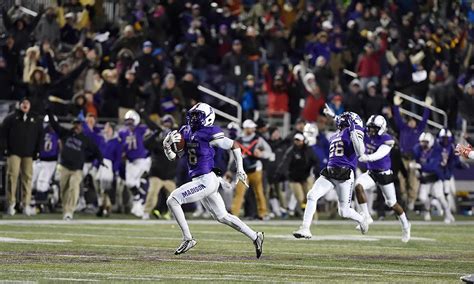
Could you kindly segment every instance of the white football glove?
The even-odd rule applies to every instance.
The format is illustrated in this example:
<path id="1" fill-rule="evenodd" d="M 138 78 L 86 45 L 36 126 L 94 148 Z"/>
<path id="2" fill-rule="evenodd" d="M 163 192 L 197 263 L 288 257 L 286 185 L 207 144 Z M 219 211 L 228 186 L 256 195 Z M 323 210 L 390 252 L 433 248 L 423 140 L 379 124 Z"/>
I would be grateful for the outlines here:
<path id="1" fill-rule="evenodd" d="M 163 141 L 163 144 L 164 148 L 170 148 L 173 143 L 177 143 L 180 142 L 181 138 L 181 136 L 177 130 L 174 130 L 168 133 Z"/>
<path id="2" fill-rule="evenodd" d="M 364 154 L 362 155 L 358 158 L 359 163 L 360 162 L 365 162 L 363 163 L 368 162 L 370 161 L 370 160 L 368 155 Z"/>
<path id="3" fill-rule="evenodd" d="M 247 173 L 246 175 L 245 171 L 241 170 L 237 170 L 236 175 L 238 181 L 240 181 L 248 188 L 249 186 L 247 182 Z"/>
<path id="4" fill-rule="evenodd" d="M 409 168 L 412 169 L 421 169 L 421 165 L 420 164 L 415 162 L 416 161 L 413 161 L 409 163 Z"/>
<path id="5" fill-rule="evenodd" d="M 330 117 L 333 118 L 336 116 L 334 112 L 329 106 L 326 102 L 323 112 L 325 115 Z"/>

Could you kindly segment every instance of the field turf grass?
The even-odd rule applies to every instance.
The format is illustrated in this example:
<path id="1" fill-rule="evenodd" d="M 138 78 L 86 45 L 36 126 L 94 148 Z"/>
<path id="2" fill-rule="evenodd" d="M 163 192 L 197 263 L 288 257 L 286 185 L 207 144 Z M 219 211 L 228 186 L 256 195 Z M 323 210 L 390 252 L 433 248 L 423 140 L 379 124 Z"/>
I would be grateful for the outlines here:
<path id="1" fill-rule="evenodd" d="M 0 282 L 32 281 L 45 283 L 58 282 L 152 282 L 160 281 L 173 282 L 330 282 L 443 282 L 459 283 L 462 275 L 474 273 L 474 223 L 472 219 L 445 226 L 441 221 L 428 223 L 415 221 L 412 227 L 412 239 L 407 245 L 400 242 L 400 227 L 397 221 L 375 222 L 367 235 L 362 237 L 354 228 L 354 224 L 346 221 L 322 221 L 312 228 L 313 240 L 295 240 L 290 233 L 298 227 L 299 221 L 247 222 L 255 229 L 265 232 L 264 252 L 261 259 L 256 260 L 253 244 L 247 238 L 228 227 L 212 221 L 190 221 L 190 227 L 198 245 L 186 254 L 175 256 L 174 251 L 181 241 L 181 235 L 174 221 L 104 220 L 75 220 L 69 223 L 53 220 L 0 220 Z"/>

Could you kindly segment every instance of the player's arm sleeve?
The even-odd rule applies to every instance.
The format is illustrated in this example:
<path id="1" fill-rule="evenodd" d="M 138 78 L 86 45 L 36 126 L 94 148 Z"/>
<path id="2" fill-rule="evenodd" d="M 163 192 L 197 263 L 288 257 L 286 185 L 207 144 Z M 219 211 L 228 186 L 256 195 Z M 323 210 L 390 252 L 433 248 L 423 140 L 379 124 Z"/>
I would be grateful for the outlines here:
<path id="1" fill-rule="evenodd" d="M 373 153 L 369 155 L 368 154 L 369 161 L 375 161 L 379 160 L 383 158 L 389 154 L 393 146 L 393 143 L 387 143 L 383 144 Z M 393 139 L 392 142 L 394 142 Z"/>
<path id="2" fill-rule="evenodd" d="M 350 138 L 352 142 L 354 149 L 354 150 L 358 157 L 359 156 L 363 155 L 365 153 L 365 149 L 364 140 L 363 142 L 364 135 L 363 131 L 359 130 L 360 129 L 356 129 L 350 132 Z"/>
<path id="3" fill-rule="evenodd" d="M 223 136 L 220 138 L 211 140 L 210 143 L 210 145 L 214 147 L 218 147 L 224 149 L 224 150 L 228 150 L 232 149 L 234 142 L 233 140 L 227 137 Z"/>
<path id="4" fill-rule="evenodd" d="M 233 158 L 235 162 L 236 170 L 238 172 L 244 172 L 243 161 L 242 152 L 241 154 L 241 149 L 238 144 L 234 141 L 232 146 L 232 150 Z"/>

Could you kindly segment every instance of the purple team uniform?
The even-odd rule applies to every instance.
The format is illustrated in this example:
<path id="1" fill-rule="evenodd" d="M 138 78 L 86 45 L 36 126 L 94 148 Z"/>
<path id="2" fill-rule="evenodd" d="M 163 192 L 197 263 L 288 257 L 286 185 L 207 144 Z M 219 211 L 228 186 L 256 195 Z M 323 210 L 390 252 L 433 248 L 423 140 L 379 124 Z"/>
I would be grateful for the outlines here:
<path id="1" fill-rule="evenodd" d="M 189 167 L 189 174 L 191 178 L 203 175 L 211 172 L 214 167 L 214 157 L 215 151 L 209 143 L 216 139 L 224 138 L 224 133 L 219 127 L 215 126 L 203 127 L 193 132 L 188 124 L 181 127 L 179 132 L 182 134 L 185 141 L 184 154 Z"/>
<path id="2" fill-rule="evenodd" d="M 113 166 L 113 169 L 112 169 L 114 173 L 118 173 L 119 171 L 121 160 L 122 151 L 122 146 L 118 138 L 114 136 L 114 138 L 107 140 L 104 139 L 103 143 L 101 143 L 100 148 L 99 148 L 102 154 L 104 159 L 107 159 L 111 161 Z"/>
<path id="3" fill-rule="evenodd" d="M 139 125 L 133 129 L 132 133 L 130 129 L 125 129 L 119 132 L 119 136 L 122 146 L 122 148 L 126 155 L 128 161 L 133 161 L 137 159 L 146 158 L 148 157 L 148 152 L 144 145 L 144 138 L 145 134 L 148 129 L 145 125 Z"/>
<path id="4" fill-rule="evenodd" d="M 330 141 L 329 154 L 329 160 L 327 166 L 329 168 L 347 168 L 351 169 L 355 171 L 357 164 L 357 155 L 354 149 L 353 143 L 350 138 L 350 128 L 346 128 L 332 136 L 329 141 Z M 355 125 L 355 129 L 364 132 L 363 128 L 358 125 Z"/>
<path id="5" fill-rule="evenodd" d="M 57 161 L 57 160 L 59 153 L 59 137 L 56 132 L 48 127 L 49 128 L 45 128 L 45 133 L 43 137 L 43 141 L 39 155 L 40 160 L 45 161 Z"/>
<path id="6" fill-rule="evenodd" d="M 371 154 L 377 151 L 378 148 L 382 145 L 386 145 L 391 146 L 394 144 L 394 140 L 391 135 L 387 134 L 379 135 L 372 137 L 365 133 L 364 139 L 364 143 L 366 148 L 366 154 Z M 384 171 L 391 170 L 391 161 L 390 154 L 389 154 L 378 160 L 377 161 L 367 162 L 367 169 L 371 171 L 380 172 Z"/>

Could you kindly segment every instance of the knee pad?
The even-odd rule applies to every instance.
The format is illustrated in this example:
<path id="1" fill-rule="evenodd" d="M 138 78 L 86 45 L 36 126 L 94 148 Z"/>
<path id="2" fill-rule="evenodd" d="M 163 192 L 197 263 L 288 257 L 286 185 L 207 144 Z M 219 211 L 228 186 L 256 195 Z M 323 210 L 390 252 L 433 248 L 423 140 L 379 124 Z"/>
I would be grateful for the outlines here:
<path id="1" fill-rule="evenodd" d="M 168 206 L 169 207 L 173 206 L 180 205 L 178 201 L 176 201 L 178 200 L 174 198 L 173 195 L 170 195 L 167 200 L 166 202 Z"/>
<path id="2" fill-rule="evenodd" d="M 316 194 L 315 195 L 315 190 L 311 189 L 307 194 L 307 200 L 317 201 L 315 196 Z"/>
<path id="3" fill-rule="evenodd" d="M 385 203 L 389 208 L 392 208 L 397 202 L 394 200 L 386 200 Z"/>

